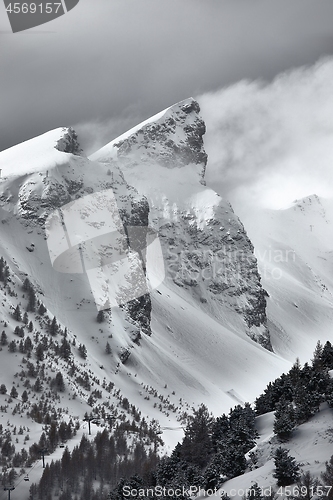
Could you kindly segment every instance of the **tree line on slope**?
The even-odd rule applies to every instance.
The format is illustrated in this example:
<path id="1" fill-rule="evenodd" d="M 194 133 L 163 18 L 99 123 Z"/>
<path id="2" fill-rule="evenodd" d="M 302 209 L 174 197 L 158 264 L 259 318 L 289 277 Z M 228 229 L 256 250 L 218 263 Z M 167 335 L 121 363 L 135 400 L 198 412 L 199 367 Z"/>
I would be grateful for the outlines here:
<path id="1" fill-rule="evenodd" d="M 333 383 L 328 371 L 333 369 L 333 348 L 329 341 L 323 347 L 318 341 L 311 364 L 306 363 L 302 368 L 298 360 L 288 373 L 283 375 L 268 385 L 263 394 L 256 399 L 254 411 L 248 402 L 243 406 L 239 405 L 230 410 L 229 414 L 214 418 L 203 404 L 189 417 L 182 442 L 177 444 L 170 456 L 159 457 L 153 447 L 148 453 L 144 442 L 138 443 L 137 448 L 131 451 L 128 447 L 124 455 L 118 454 L 115 448 L 114 437 L 105 431 L 90 444 L 82 445 L 90 457 L 81 467 L 82 472 L 74 474 L 77 482 L 63 489 L 58 500 L 91 500 L 100 499 L 125 500 L 123 489 L 124 485 L 137 489 L 142 488 L 151 488 L 157 485 L 173 489 L 192 486 L 197 486 L 206 490 L 221 487 L 226 480 L 244 473 L 248 466 L 246 455 L 254 446 L 258 436 L 255 426 L 255 416 L 268 412 L 275 411 L 274 431 L 279 441 L 285 442 L 289 439 L 295 426 L 305 422 L 318 411 L 321 403 L 325 401 L 333 408 Z M 274 457 L 275 465 L 274 476 L 279 487 L 297 482 L 301 485 L 307 481 L 306 475 L 301 476 L 299 467 L 294 458 L 289 455 L 288 450 L 281 446 L 276 449 Z M 51 491 L 54 491 L 55 484 L 70 482 L 67 471 L 62 472 L 61 464 L 55 463 L 44 475 L 39 485 L 32 485 L 30 500 L 45 498 L 52 499 Z M 325 484 L 333 485 L 333 456 L 322 477 Z M 67 467 L 76 469 L 77 453 L 66 451 Z M 85 460 L 85 452 L 82 451 L 80 464 Z M 315 480 L 311 479 L 313 485 Z"/>

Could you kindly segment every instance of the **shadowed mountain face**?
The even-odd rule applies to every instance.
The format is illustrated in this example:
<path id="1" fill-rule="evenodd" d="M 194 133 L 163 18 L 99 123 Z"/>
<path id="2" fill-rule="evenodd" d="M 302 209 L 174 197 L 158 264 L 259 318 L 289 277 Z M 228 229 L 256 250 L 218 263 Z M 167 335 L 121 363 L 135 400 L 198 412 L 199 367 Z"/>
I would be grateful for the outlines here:
<path id="1" fill-rule="evenodd" d="M 266 303 L 265 292 L 262 288 L 252 245 L 241 223 L 228 202 L 206 187 L 204 178 L 207 161 L 203 140 L 205 125 L 201 117 L 198 103 L 191 98 L 171 107 L 116 139 L 91 156 L 112 170 L 113 165 L 119 165 L 125 176 L 138 191 L 147 198 L 150 208 L 149 219 L 152 226 L 158 231 L 162 245 L 166 267 L 166 283 L 187 293 L 205 313 L 211 315 L 227 327 L 245 332 L 266 347 L 270 348 L 269 333 L 267 329 L 265 309 Z"/>

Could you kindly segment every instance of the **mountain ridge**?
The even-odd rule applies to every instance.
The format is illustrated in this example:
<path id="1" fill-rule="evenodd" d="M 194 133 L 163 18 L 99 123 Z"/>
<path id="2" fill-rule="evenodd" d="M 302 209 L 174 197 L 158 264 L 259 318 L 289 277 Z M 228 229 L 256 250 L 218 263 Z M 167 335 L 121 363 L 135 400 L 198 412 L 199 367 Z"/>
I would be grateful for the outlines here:
<path id="1" fill-rule="evenodd" d="M 151 151 L 143 133 L 143 144 L 138 141 L 140 126 L 135 127 L 136 142 L 129 133 L 120 141 L 115 139 L 108 154 L 97 161 L 98 151 L 88 159 L 81 155 L 56 151 L 64 160 L 60 164 L 26 174 L 1 179 L 1 206 L 2 234 L 1 253 L 17 278 L 15 289 L 19 290 L 26 276 L 30 277 L 39 299 L 63 327 L 67 326 L 71 339 L 86 345 L 88 353 L 86 365 L 98 378 L 110 381 L 131 401 L 139 401 L 143 411 L 167 425 L 179 425 L 177 419 L 199 401 L 204 402 L 218 415 L 237 401 L 252 401 L 268 382 L 288 368 L 295 358 L 294 332 L 284 336 L 288 325 L 281 320 L 275 307 L 275 289 L 269 286 L 255 254 L 252 242 L 230 204 L 204 185 L 203 175 L 207 159 L 203 148 L 202 125 L 197 106 L 189 99 L 188 113 L 178 109 L 182 104 L 175 105 L 178 131 L 185 119 L 186 126 L 193 122 L 194 128 L 188 131 L 185 149 L 188 154 L 180 155 L 179 167 L 169 168 L 169 161 L 179 140 L 185 141 L 185 135 L 177 135 L 172 127 L 159 135 L 158 124 L 154 125 L 158 140 Z M 99 325 L 96 320 L 97 309 L 89 281 L 83 273 L 59 273 L 52 269 L 43 225 L 51 213 L 86 197 L 109 190 L 114 193 L 123 226 L 148 226 L 157 232 L 163 252 L 166 269 L 166 280 L 150 292 L 148 302 L 133 301 L 134 307 L 113 307 L 111 312 L 105 311 L 105 321 Z M 141 386 L 150 386 L 168 401 L 159 408 L 145 396 Z M 314 347 L 309 329 L 303 353 L 310 356 Z M 289 294 L 280 314 L 287 308 L 295 315 L 296 308 Z M 275 354 L 254 342 L 271 340 Z M 17 301 L 13 297 L 10 309 L 5 309 L 3 316 L 7 322 Z M 192 143 L 191 134 L 197 125 L 199 129 L 198 139 Z M 103 345 L 110 343 L 112 354 L 106 358 Z M 90 396 L 87 391 L 82 397 L 85 405 Z M 145 151 L 144 160 L 136 153 L 141 149 Z M 173 143 L 168 143 L 168 133 L 174 136 Z M 158 115 L 160 122 L 166 116 L 163 112 Z M 132 145 L 127 152 L 126 140 Z M 153 126 L 150 118 L 145 126 Z M 299 329 L 295 338 L 300 342 Z"/>

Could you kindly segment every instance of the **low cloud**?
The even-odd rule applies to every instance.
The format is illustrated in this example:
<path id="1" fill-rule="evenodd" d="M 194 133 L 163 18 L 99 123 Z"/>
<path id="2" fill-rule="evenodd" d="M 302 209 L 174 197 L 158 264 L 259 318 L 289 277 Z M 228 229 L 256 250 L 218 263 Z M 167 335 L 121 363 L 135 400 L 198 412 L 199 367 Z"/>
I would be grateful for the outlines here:
<path id="1" fill-rule="evenodd" d="M 209 157 L 207 172 L 207 184 L 229 199 L 236 207 L 261 206 L 272 208 L 281 208 L 296 199 L 314 193 L 326 197 L 333 196 L 333 105 L 332 92 L 333 70 L 333 58 L 324 58 L 314 66 L 300 68 L 280 75 L 271 83 L 256 81 L 252 82 L 245 80 L 226 88 L 197 97 L 207 128 L 205 139 L 205 146 Z"/>
<path id="2" fill-rule="evenodd" d="M 84 152 L 84 154 L 88 156 L 107 144 L 120 135 L 143 120 L 135 115 L 132 116 L 122 117 L 117 117 L 106 120 L 94 120 L 78 123 L 73 126 L 78 135 L 80 144 Z"/>

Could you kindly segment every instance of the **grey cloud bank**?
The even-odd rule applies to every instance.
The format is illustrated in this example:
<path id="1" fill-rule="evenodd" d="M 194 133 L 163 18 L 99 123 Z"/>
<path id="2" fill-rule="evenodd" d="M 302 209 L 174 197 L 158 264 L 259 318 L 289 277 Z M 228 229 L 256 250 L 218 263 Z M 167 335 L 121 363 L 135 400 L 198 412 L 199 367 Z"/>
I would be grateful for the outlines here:
<path id="1" fill-rule="evenodd" d="M 271 84 L 243 81 L 226 89 L 200 96 L 199 100 L 208 131 L 205 144 L 209 159 L 207 170 L 207 183 L 229 198 L 239 212 L 250 205 L 259 205 L 271 208 L 283 208 L 294 200 L 314 193 L 326 197 L 333 196 L 333 148 L 332 144 L 333 130 L 333 101 L 332 97 L 333 57 L 320 60 L 316 65 L 297 69 L 278 76 Z"/>
<path id="2" fill-rule="evenodd" d="M 291 3 L 286 0 L 265 1 L 197 0 L 140 0 L 100 0 L 94 3 L 89 0 L 82 0 L 70 13 L 46 25 L 20 34 L 9 33 L 8 21 L 4 16 L 0 18 L 1 122 L 0 150 L 4 149 L 52 128 L 71 125 L 88 132 L 90 123 L 103 130 L 102 140 L 107 142 L 129 127 L 166 107 L 187 97 L 213 91 L 244 78 L 253 79 L 264 78 L 269 80 L 282 70 L 308 63 L 313 64 L 321 55 L 332 53 L 333 43 L 331 28 L 333 5 L 330 0 L 296 0 Z M 92 133 L 91 138 L 85 132 L 84 145 L 88 152 L 101 145 L 96 142 L 97 134 Z"/>

